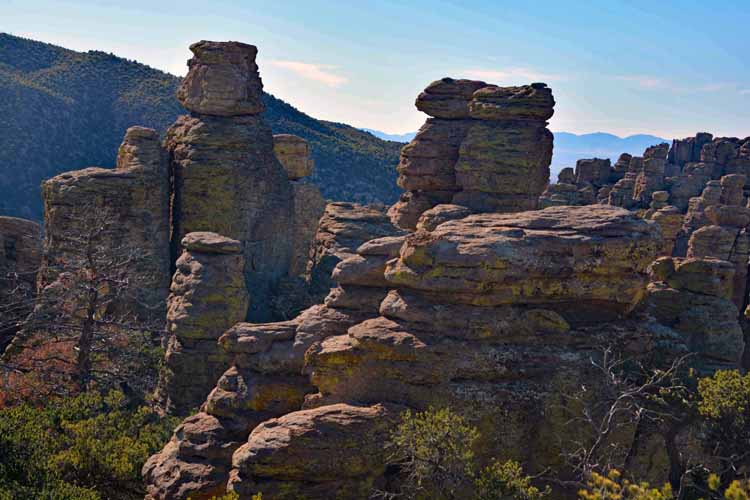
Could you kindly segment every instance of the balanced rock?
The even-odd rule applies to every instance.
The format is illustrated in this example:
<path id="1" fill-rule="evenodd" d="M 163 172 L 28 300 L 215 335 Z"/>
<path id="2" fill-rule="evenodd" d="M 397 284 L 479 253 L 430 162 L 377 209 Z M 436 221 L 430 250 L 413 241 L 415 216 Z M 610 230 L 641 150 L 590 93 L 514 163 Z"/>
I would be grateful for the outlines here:
<path id="1" fill-rule="evenodd" d="M 177 247 L 184 236 L 192 232 L 210 231 L 241 241 L 245 263 L 244 274 L 247 287 L 253 290 L 253 299 L 247 317 L 259 321 L 271 319 L 271 301 L 277 284 L 288 275 L 293 249 L 292 221 L 294 208 L 294 192 L 286 171 L 274 153 L 274 141 L 270 128 L 260 115 L 261 84 L 255 63 L 256 47 L 235 42 L 200 42 L 191 46 L 195 56 L 189 62 L 190 70 L 178 93 L 181 102 L 194 113 L 179 117 L 168 131 L 165 146 L 171 158 L 174 175 L 173 212 L 173 246 Z"/>
<path id="2" fill-rule="evenodd" d="M 417 108 L 431 115 L 412 141 L 402 149 L 398 182 L 407 191 L 389 213 L 395 225 L 405 230 L 414 230 L 421 214 L 439 204 L 456 204 L 480 212 L 513 212 L 536 208 L 538 198 L 548 184 L 552 147 L 552 135 L 546 128 L 546 121 L 552 116 L 554 103 L 551 90 L 541 83 L 516 87 L 500 87 L 477 81 L 444 78 L 429 85 L 416 101 Z"/>
<path id="3" fill-rule="evenodd" d="M 258 51 L 255 46 L 237 42 L 223 42 L 201 41 L 191 45 L 190 49 L 194 55 L 188 62 L 189 71 L 177 91 L 177 98 L 186 109 L 200 114 L 221 116 L 254 115 L 261 113 L 264 108 L 261 100 L 262 85 L 255 59 Z"/>

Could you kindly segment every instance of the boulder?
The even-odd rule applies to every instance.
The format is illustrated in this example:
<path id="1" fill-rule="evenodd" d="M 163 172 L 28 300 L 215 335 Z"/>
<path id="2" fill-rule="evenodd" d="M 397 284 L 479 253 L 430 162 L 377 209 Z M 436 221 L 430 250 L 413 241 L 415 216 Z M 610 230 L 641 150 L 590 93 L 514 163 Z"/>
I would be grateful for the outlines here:
<path id="1" fill-rule="evenodd" d="M 233 469 L 229 481 L 229 490 L 239 493 L 243 498 L 259 492 L 265 497 L 282 500 L 345 498 L 366 498 L 371 494 L 375 480 L 384 473 L 389 451 L 382 445 L 389 437 L 390 430 L 399 413 L 398 407 L 391 405 L 356 406 L 345 404 L 337 404 L 314 409 L 292 412 L 280 418 L 266 421 L 257 427 L 250 435 L 247 442 L 234 453 L 232 460 Z"/>
<path id="2" fill-rule="evenodd" d="M 177 91 L 177 98 L 186 109 L 200 114 L 222 116 L 257 115 L 265 109 L 261 99 L 262 93 L 262 85 L 255 59 L 258 51 L 255 46 L 237 42 L 223 42 L 201 41 L 189 46 L 194 55 L 188 62 L 189 71 Z"/>

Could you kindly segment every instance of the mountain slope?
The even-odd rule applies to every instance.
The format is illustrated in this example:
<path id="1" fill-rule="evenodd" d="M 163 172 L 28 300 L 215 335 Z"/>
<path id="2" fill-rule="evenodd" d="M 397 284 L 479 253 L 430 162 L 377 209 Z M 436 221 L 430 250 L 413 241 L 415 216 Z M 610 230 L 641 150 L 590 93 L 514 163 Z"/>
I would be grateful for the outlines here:
<path id="1" fill-rule="evenodd" d="M 61 172 L 93 165 L 113 166 L 117 148 L 128 126 L 142 125 L 154 128 L 163 133 L 178 115 L 185 112 L 174 97 L 179 78 L 141 64 L 98 51 L 81 53 L 48 44 L 0 33 L 0 214 L 41 219 L 40 182 Z M 391 203 L 397 199 L 399 190 L 395 184 L 395 169 L 401 144 L 382 140 L 347 125 L 316 120 L 273 96 L 265 95 L 266 117 L 275 133 L 292 133 L 307 139 L 311 144 L 316 170 L 312 178 L 327 198 L 348 201 Z"/>

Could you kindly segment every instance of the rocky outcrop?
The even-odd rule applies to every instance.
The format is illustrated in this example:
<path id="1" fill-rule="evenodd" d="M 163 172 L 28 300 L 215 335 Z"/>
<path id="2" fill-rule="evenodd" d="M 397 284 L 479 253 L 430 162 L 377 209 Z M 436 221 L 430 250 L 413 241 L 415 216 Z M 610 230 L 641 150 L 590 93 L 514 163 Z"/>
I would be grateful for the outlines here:
<path id="1" fill-rule="evenodd" d="M 0 216 L 0 354 L 22 325 L 23 321 L 33 308 L 36 278 L 41 262 L 41 228 L 39 224 L 33 221 L 17 218 Z"/>
<path id="2" fill-rule="evenodd" d="M 741 310 L 747 303 L 748 260 L 750 256 L 750 235 L 747 228 L 750 224 L 750 209 L 745 206 L 746 202 L 743 193 L 746 177 L 739 174 L 732 174 L 721 177 L 718 203 L 714 203 L 710 187 L 693 207 L 696 211 L 702 208 L 704 218 L 700 222 L 706 224 L 696 229 L 699 221 L 693 218 L 689 237 L 687 252 L 688 257 L 716 258 L 732 262 L 735 268 L 732 298 L 737 308 Z"/>
<path id="3" fill-rule="evenodd" d="M 608 159 L 582 159 L 577 161 L 575 169 L 565 168 L 558 174 L 558 182 L 554 184 L 549 184 L 538 200 L 540 208 L 569 205 L 574 206 L 580 206 L 601 202 L 603 198 L 608 198 L 611 187 L 610 181 L 616 177 L 615 173 Z"/>
<path id="4" fill-rule="evenodd" d="M 315 249 L 315 235 L 326 206 L 326 202 L 317 186 L 307 181 L 304 177 L 312 174 L 313 162 L 310 158 L 310 151 L 306 141 L 301 138 L 288 134 L 274 135 L 274 153 L 286 170 L 292 186 L 293 202 L 291 236 L 291 252 L 287 275 L 278 281 L 271 292 L 272 297 L 269 302 L 271 317 L 276 320 L 284 320 L 292 318 L 308 307 L 319 302 L 321 298 L 311 291 L 310 261 Z"/>
<path id="5" fill-rule="evenodd" d="M 404 237 L 381 237 L 362 244 L 358 242 L 381 234 L 400 233 L 389 222 L 383 211 L 351 204 L 335 203 L 328 206 L 318 234 L 319 266 L 334 264 L 333 283 L 339 282 L 322 304 L 311 307 L 292 320 L 265 324 L 238 323 L 221 336 L 219 344 L 231 364 L 196 415 L 187 418 L 175 432 L 169 444 L 159 453 L 151 457 L 144 467 L 143 472 L 151 498 L 162 499 L 208 498 L 226 488 L 232 466 L 232 453 L 247 441 L 251 431 L 262 422 L 302 409 L 305 395 L 315 391 L 307 376 L 302 375 L 305 353 L 312 344 L 330 335 L 342 335 L 351 326 L 378 315 L 378 308 L 388 291 L 383 276 L 387 259 L 396 256 Z M 347 484 L 367 484 L 374 474 L 368 473 L 363 477 L 349 478 Z M 321 492 L 331 485 L 322 479 Z M 237 487 L 245 492 L 247 485 Z"/>
<path id="6" fill-rule="evenodd" d="M 517 87 L 500 87 L 476 81 L 445 78 L 429 85 L 416 101 L 417 108 L 431 116 L 411 143 L 402 148 L 398 184 L 407 191 L 389 213 L 395 225 L 413 231 L 421 214 L 439 204 L 453 203 L 481 212 L 515 212 L 536 207 L 537 199 L 548 182 L 552 148 L 552 135 L 546 128 L 546 121 L 552 116 L 554 103 L 551 91 L 543 83 Z"/>
<path id="7" fill-rule="evenodd" d="M 380 237 L 404 234 L 404 231 L 394 226 L 389 219 L 384 207 L 370 205 L 368 206 L 344 202 L 334 202 L 326 205 L 324 215 L 320 220 L 315 239 L 313 254 L 310 264 L 310 270 L 313 293 L 319 294 L 321 299 L 327 295 L 329 291 L 335 284 L 331 277 L 331 273 L 339 262 L 356 254 L 356 249 L 366 241 Z"/>
<path id="8" fill-rule="evenodd" d="M 250 302 L 243 278 L 243 262 L 240 242 L 214 233 L 188 233 L 182 240 L 183 253 L 177 261 L 175 274 L 172 280 L 171 293 L 167 302 L 166 348 L 165 365 L 159 391 L 164 400 L 163 405 L 170 413 L 183 415 L 202 404 L 223 372 L 229 367 L 229 358 L 217 343 L 220 336 L 233 325 L 244 320 Z"/>
<path id="9" fill-rule="evenodd" d="M 644 306 L 647 312 L 662 324 L 670 327 L 681 334 L 692 352 L 699 353 L 703 360 L 703 370 L 736 368 L 740 361 L 744 347 L 743 333 L 738 318 L 738 308 L 731 302 L 734 291 L 734 265 L 726 260 L 694 258 L 687 259 L 664 257 L 654 262 L 650 267 L 651 282 L 648 287 Z"/>
<path id="10" fill-rule="evenodd" d="M 119 150 L 116 169 L 91 168 L 65 173 L 46 181 L 42 187 L 45 210 L 45 230 L 44 253 L 40 278 L 41 294 L 53 293 L 54 286 L 45 292 L 45 288 L 54 283 L 58 276 L 82 261 L 86 249 L 94 250 L 113 267 L 123 268 L 124 276 L 118 276 L 125 285 L 118 293 L 117 308 L 125 315 L 134 315 L 138 321 L 156 328 L 164 323 L 164 305 L 168 292 L 170 275 L 169 224 L 169 172 L 160 146 L 158 134 L 154 130 L 131 126 L 127 131 Z M 120 270 L 108 269 L 114 273 Z"/>
<path id="11" fill-rule="evenodd" d="M 195 56 L 188 61 L 189 71 L 177 91 L 177 98 L 186 109 L 199 114 L 225 116 L 257 115 L 265 109 L 261 101 L 262 85 L 255 60 L 258 51 L 255 46 L 238 42 L 223 42 L 201 41 L 191 45 L 190 49 Z"/>
<path id="12" fill-rule="evenodd" d="M 304 499 L 367 498 L 371 496 L 376 482 L 385 471 L 389 450 L 383 445 L 389 438 L 392 427 L 399 414 L 399 408 L 392 405 L 354 406 L 342 403 L 319 408 L 294 412 L 277 419 L 271 419 L 256 427 L 249 437 L 248 441 L 233 454 L 233 470 L 228 487 L 245 499 L 259 492 L 265 497 L 290 500 Z"/>
<path id="13" fill-rule="evenodd" d="M 190 69 L 178 94 L 179 101 L 194 113 L 179 117 L 167 133 L 165 145 L 170 157 L 174 180 L 173 209 L 173 247 L 177 247 L 182 238 L 190 232 L 210 231 L 241 241 L 245 262 L 245 281 L 253 295 L 248 317 L 257 320 L 269 319 L 269 303 L 274 285 L 288 273 L 291 254 L 293 204 L 293 190 L 286 171 L 274 154 L 273 136 L 269 127 L 259 114 L 262 110 L 260 103 L 262 86 L 255 64 L 257 50 L 254 46 L 232 42 L 200 42 L 191 46 L 194 56 L 188 63 Z"/>
<path id="14" fill-rule="evenodd" d="M 461 220 L 444 223 L 428 234 L 418 233 L 407 240 L 399 261 L 388 266 L 386 276 L 389 282 L 406 288 L 450 295 L 450 302 L 488 306 L 514 303 L 545 304 L 569 316 L 569 322 L 595 318 L 610 312 L 615 316 L 630 310 L 639 299 L 644 282 L 639 272 L 644 270 L 657 250 L 658 230 L 640 221 L 627 211 L 602 205 L 594 205 L 588 208 L 570 209 L 556 208 L 510 215 L 490 214 L 468 216 Z M 599 250 L 599 245 L 606 245 L 608 258 L 605 269 L 592 270 L 592 266 L 585 263 L 587 254 L 593 263 Z M 592 316 L 577 309 L 591 303 L 597 303 L 596 315 Z M 555 237 L 556 232 L 570 233 L 570 237 Z"/>

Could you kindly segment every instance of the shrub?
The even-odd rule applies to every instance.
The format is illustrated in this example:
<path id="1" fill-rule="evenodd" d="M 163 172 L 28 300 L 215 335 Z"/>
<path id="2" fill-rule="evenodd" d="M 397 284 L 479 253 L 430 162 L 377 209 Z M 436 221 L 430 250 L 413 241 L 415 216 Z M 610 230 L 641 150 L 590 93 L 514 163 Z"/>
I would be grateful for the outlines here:
<path id="1" fill-rule="evenodd" d="M 503 462 L 494 460 L 491 464 L 482 469 L 475 481 L 476 500 L 506 500 L 510 499 L 525 500 L 541 500 L 551 493 L 549 487 L 542 491 L 531 484 L 531 478 L 524 474 L 520 464 L 511 460 Z"/>
<path id="2" fill-rule="evenodd" d="M 626 479 L 622 479 L 620 472 L 614 469 L 609 471 L 606 476 L 593 472 L 586 488 L 579 491 L 579 499 L 585 500 L 673 500 L 674 498 L 671 487 L 667 484 L 660 489 L 650 487 L 648 483 L 632 483 Z"/>
<path id="3" fill-rule="evenodd" d="M 9 498 L 92 499 L 129 499 L 142 498 L 144 493 L 140 476 L 140 469 L 148 456 L 160 449 L 177 423 L 174 418 L 162 418 L 147 407 L 129 407 L 122 393 L 113 391 L 106 395 L 93 392 L 69 398 L 52 401 L 42 408 L 26 404 L 0 410 L 0 499 L 5 495 Z"/>
<path id="4" fill-rule="evenodd" d="M 708 452 L 719 459 L 721 470 L 718 471 L 721 479 L 721 485 L 726 488 L 736 479 L 736 472 L 740 467 L 750 465 L 747 451 L 750 447 L 750 374 L 742 375 L 736 370 L 718 371 L 711 377 L 702 378 L 698 384 L 699 401 L 697 405 L 704 429 L 703 438 L 704 446 Z"/>
<path id="5" fill-rule="evenodd" d="M 477 473 L 478 469 L 473 450 L 479 435 L 478 430 L 467 423 L 464 418 L 448 409 L 432 409 L 419 413 L 405 412 L 389 443 L 394 449 L 394 464 L 399 466 L 402 473 L 401 495 L 417 499 L 462 499 L 473 498 L 477 500 L 539 500 L 550 494 L 548 489 L 541 491 L 531 484 L 531 478 L 523 474 L 520 464 L 513 461 L 493 461 Z"/>

